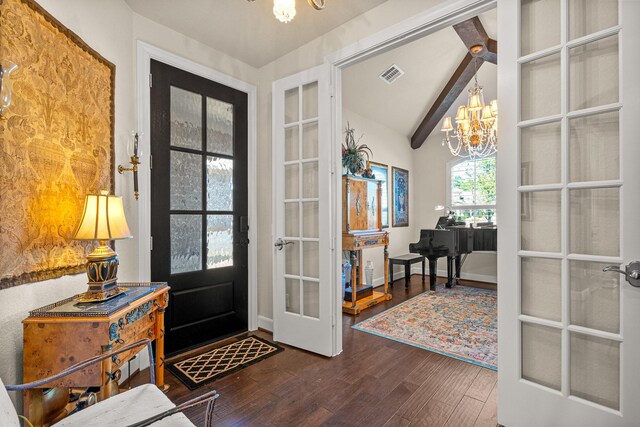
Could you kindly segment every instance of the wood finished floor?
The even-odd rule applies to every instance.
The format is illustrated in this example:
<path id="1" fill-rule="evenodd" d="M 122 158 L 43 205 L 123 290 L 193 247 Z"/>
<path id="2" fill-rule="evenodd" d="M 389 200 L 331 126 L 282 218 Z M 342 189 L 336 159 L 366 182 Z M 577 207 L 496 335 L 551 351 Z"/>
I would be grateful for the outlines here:
<path id="1" fill-rule="evenodd" d="M 284 352 L 193 391 L 189 390 L 168 371 L 165 380 L 171 387 L 167 395 L 178 404 L 213 388 L 221 395 L 216 404 L 214 426 L 445 426 L 496 426 L 497 395 L 496 372 L 451 358 L 352 329 L 352 325 L 421 293 L 424 289 L 419 275 L 413 275 L 408 291 L 404 287 L 404 280 L 396 281 L 393 290 L 393 299 L 366 310 L 358 316 L 343 316 L 343 352 L 335 358 L 326 358 L 287 346 Z M 204 408 L 196 408 L 185 413 L 198 426 L 203 424 Z M 259 330 L 256 335 L 272 340 L 271 334 Z"/>

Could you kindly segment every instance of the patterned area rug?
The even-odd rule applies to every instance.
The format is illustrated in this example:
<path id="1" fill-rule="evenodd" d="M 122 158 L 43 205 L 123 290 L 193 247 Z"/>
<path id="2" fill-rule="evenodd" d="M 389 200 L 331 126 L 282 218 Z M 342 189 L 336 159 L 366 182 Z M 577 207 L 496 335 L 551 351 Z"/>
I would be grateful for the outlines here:
<path id="1" fill-rule="evenodd" d="M 497 370 L 497 298 L 496 291 L 460 286 L 449 289 L 439 285 L 436 292 L 427 291 L 407 301 L 353 326 L 355 329 L 411 345 L 495 370 Z"/>
<path id="2" fill-rule="evenodd" d="M 251 336 L 222 347 L 173 363 L 168 364 L 167 368 L 179 378 L 189 389 L 193 390 L 205 384 L 274 355 L 285 350 L 276 344 L 255 336 Z"/>

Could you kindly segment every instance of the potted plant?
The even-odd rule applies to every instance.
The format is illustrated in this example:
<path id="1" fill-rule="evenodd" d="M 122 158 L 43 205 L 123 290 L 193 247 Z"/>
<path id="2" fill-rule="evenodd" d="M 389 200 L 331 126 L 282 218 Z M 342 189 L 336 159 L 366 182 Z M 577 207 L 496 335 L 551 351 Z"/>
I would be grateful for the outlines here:
<path id="1" fill-rule="evenodd" d="M 366 144 L 358 144 L 362 136 L 356 142 L 354 135 L 355 131 L 347 122 L 347 127 L 345 131 L 345 141 L 342 147 L 342 165 L 346 168 L 348 173 L 355 175 L 364 171 L 369 160 L 370 154 L 372 157 L 372 152 Z"/>

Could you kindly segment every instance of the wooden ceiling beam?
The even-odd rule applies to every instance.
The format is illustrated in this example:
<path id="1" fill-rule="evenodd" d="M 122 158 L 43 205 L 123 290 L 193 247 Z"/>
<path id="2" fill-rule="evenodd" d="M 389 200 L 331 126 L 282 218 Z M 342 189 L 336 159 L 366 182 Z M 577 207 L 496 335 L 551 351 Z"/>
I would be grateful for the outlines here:
<path id="1" fill-rule="evenodd" d="M 411 146 L 415 149 L 419 148 L 438 125 L 458 97 L 473 77 L 476 71 L 486 61 L 497 65 L 497 41 L 489 38 L 478 16 L 452 26 L 469 51 L 464 58 L 414 133 L 411 138 Z M 474 56 L 477 62 L 474 66 Z"/>
<path id="2" fill-rule="evenodd" d="M 424 118 L 411 138 L 411 144 L 412 148 L 417 149 L 422 145 L 429 135 L 438 125 L 449 109 L 471 80 L 475 74 L 474 57 L 468 52 L 462 61 Z M 476 59 L 478 67 L 484 63 L 484 59 L 480 57 Z"/>

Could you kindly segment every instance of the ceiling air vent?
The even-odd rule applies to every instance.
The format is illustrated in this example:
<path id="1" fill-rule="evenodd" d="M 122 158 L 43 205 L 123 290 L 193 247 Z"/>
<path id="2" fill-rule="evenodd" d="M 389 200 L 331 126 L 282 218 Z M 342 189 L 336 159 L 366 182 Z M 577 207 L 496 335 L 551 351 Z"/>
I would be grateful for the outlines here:
<path id="1" fill-rule="evenodd" d="M 404 71 L 402 71 L 397 65 L 393 64 L 378 76 L 388 84 L 391 84 L 403 75 L 404 75 Z"/>

